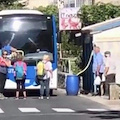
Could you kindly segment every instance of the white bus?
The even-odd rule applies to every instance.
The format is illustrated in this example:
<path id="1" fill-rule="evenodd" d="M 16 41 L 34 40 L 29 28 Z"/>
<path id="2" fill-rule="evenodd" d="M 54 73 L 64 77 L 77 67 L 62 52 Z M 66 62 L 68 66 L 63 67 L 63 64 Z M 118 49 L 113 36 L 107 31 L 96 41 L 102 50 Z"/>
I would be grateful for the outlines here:
<path id="1" fill-rule="evenodd" d="M 8 45 L 9 44 L 13 47 L 18 49 L 24 51 L 24 59 L 27 64 L 27 74 L 25 83 L 26 89 L 37 89 L 41 86 L 34 86 L 34 84 L 36 77 L 36 65 L 39 60 L 42 59 L 42 58 L 44 54 L 48 54 L 50 55 L 53 67 L 53 77 L 50 81 L 50 89 L 57 89 L 57 45 L 56 32 L 55 17 L 53 16 L 48 15 L 44 15 L 40 12 L 35 10 L 4 10 L 0 12 L 0 44 L 4 45 L 3 44 L 8 41 Z M 14 89 L 16 88 L 16 84 L 14 79 L 13 70 L 14 72 L 13 67 L 10 67 L 8 70 L 8 74 L 5 86 L 5 89 Z"/>

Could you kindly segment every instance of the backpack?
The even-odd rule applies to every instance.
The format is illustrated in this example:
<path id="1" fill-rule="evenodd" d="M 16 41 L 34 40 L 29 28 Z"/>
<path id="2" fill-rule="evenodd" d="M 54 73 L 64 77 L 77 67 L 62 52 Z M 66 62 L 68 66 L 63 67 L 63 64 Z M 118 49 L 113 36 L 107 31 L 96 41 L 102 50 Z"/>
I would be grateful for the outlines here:
<path id="1" fill-rule="evenodd" d="M 42 79 L 45 75 L 44 63 L 41 61 L 39 63 L 38 61 L 37 68 L 38 68 L 37 73 L 38 79 Z"/>
<path id="2" fill-rule="evenodd" d="M 16 75 L 16 79 L 23 79 L 24 75 L 24 72 L 23 63 L 19 64 L 17 61 L 15 69 Z"/>

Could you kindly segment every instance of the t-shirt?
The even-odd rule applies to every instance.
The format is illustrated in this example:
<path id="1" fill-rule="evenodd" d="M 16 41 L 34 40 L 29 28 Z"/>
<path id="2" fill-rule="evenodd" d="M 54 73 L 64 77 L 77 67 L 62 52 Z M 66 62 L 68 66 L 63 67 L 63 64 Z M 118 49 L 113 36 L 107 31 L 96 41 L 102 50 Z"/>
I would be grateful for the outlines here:
<path id="1" fill-rule="evenodd" d="M 5 58 L 1 57 L 0 58 L 0 65 L 2 66 L 6 66 L 6 65 L 3 59 Z"/>
<path id="2" fill-rule="evenodd" d="M 49 71 L 52 71 L 52 64 L 49 60 L 46 64 L 45 62 L 45 67 L 46 73 L 45 77 L 42 79 L 47 79 L 52 77 L 52 73 Z"/>
<path id="3" fill-rule="evenodd" d="M 97 72 L 97 68 L 99 64 L 100 66 L 100 71 L 98 72 L 103 73 L 104 71 L 104 63 L 103 59 L 104 61 L 103 56 L 100 52 L 96 54 L 94 52 L 93 59 L 93 73 L 96 73 Z"/>
<path id="4" fill-rule="evenodd" d="M 115 75 L 116 71 L 115 61 L 110 57 L 106 59 L 105 67 L 109 67 L 108 73 L 106 74 L 113 74 L 114 73 Z"/>

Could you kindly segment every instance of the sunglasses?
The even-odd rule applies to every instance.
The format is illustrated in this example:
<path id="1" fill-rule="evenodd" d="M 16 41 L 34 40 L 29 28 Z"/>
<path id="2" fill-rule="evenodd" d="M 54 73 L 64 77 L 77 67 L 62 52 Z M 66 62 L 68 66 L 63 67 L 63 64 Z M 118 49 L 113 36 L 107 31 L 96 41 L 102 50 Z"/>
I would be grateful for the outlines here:
<path id="1" fill-rule="evenodd" d="M 9 55 L 7 53 L 5 54 L 5 52 L 3 55 Z"/>

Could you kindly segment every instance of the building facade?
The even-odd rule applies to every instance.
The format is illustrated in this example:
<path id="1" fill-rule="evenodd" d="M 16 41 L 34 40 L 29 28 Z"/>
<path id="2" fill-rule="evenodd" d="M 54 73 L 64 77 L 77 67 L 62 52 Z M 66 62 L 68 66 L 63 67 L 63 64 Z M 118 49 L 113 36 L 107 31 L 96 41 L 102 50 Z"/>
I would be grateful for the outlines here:
<path id="1" fill-rule="evenodd" d="M 80 7 L 84 5 L 91 5 L 93 1 L 94 0 L 55 0 L 58 1 L 58 4 L 62 4 L 60 3 L 64 4 L 64 7 Z"/>
<path id="2" fill-rule="evenodd" d="M 34 9 L 32 8 L 36 8 L 40 6 L 41 6 L 45 7 L 52 4 L 53 5 L 58 5 L 58 8 L 62 2 L 62 5 L 65 7 L 81 7 L 83 5 L 91 5 L 93 1 L 94 0 L 19 0 L 20 2 L 25 4 L 27 8 Z"/>
<path id="3" fill-rule="evenodd" d="M 94 3 L 102 2 L 105 3 L 111 3 L 115 5 L 120 5 L 120 0 L 94 0 Z"/>
<path id="4" fill-rule="evenodd" d="M 47 6 L 54 3 L 55 0 L 19 0 L 19 2 L 24 3 L 27 8 L 31 9 L 36 8 L 40 6 L 46 7 Z"/>

